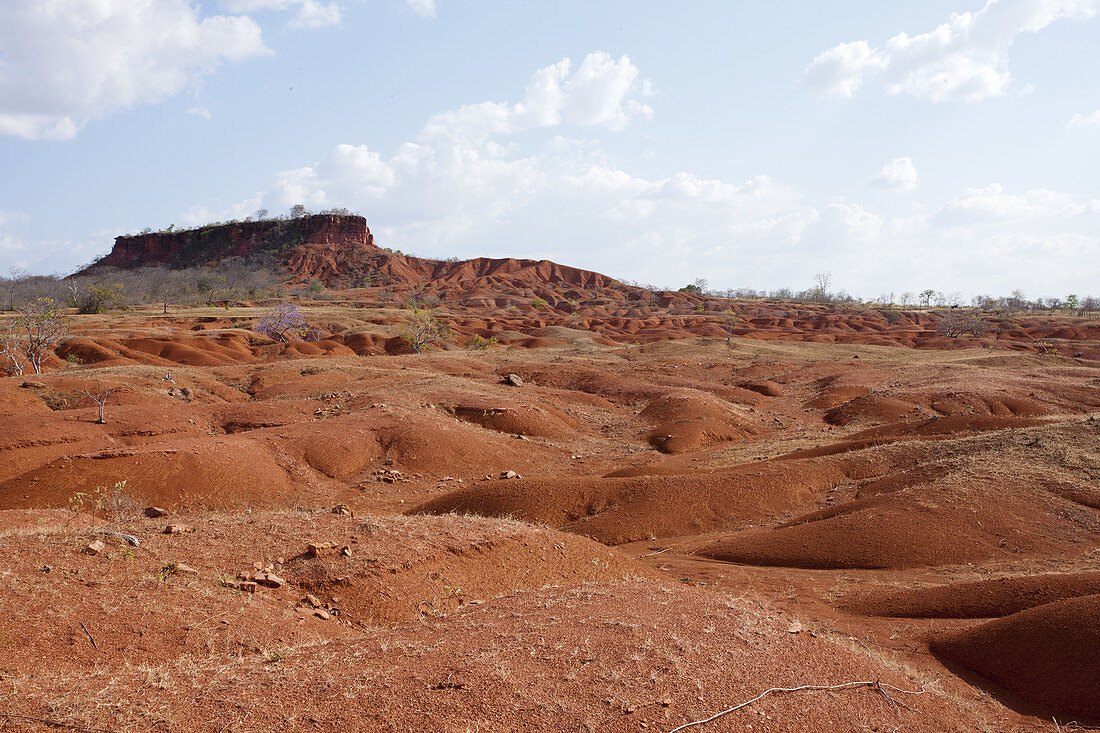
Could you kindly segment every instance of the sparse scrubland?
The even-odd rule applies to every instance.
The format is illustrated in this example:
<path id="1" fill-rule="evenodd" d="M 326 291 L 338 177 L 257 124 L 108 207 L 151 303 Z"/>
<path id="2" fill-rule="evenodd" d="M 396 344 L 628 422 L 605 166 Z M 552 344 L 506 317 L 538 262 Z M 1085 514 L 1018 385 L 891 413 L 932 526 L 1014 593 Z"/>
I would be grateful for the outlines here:
<path id="1" fill-rule="evenodd" d="M 96 269 L 73 280 L 19 279 L 0 325 L 9 338 L 0 385 L 0 605 L 0 728 L 130 730 L 765 730 L 1056 731 L 1100 722 L 1100 324 L 1084 297 L 1068 303 L 922 304 L 855 303 L 831 294 L 825 277 L 805 299 L 688 290 L 650 290 L 560 265 L 511 260 L 427 261 L 370 246 L 358 254 L 325 246 L 240 270 L 198 262 L 191 268 Z M 31 373 L 26 327 L 40 298 L 53 298 L 56 330 Z M 349 285 L 326 275 L 351 261 L 372 269 Z"/>

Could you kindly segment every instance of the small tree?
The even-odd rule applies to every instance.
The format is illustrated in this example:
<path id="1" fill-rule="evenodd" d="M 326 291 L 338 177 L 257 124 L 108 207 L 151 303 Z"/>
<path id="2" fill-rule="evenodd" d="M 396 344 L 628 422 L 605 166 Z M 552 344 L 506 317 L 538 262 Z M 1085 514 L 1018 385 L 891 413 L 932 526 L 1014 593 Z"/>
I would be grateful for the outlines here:
<path id="1" fill-rule="evenodd" d="M 813 291 L 816 300 L 823 302 L 827 302 L 829 298 L 829 292 L 833 280 L 833 276 L 831 272 L 820 272 L 815 274 L 814 278 L 815 284 Z"/>
<path id="2" fill-rule="evenodd" d="M 449 324 L 442 320 L 434 309 L 417 307 L 413 309 L 412 315 L 406 322 L 402 331 L 402 338 L 408 343 L 412 353 L 423 353 L 450 342 L 451 330 Z"/>
<path id="3" fill-rule="evenodd" d="M 10 321 L 0 343 L 0 353 L 8 364 L 7 368 L 10 374 L 17 376 L 21 376 L 25 370 L 26 356 L 21 343 L 23 337 L 17 327 L 17 320 Z"/>
<path id="4" fill-rule="evenodd" d="M 932 298 L 936 295 L 936 291 L 933 289 L 926 289 L 920 293 L 920 305 L 927 307 L 931 304 Z"/>
<path id="5" fill-rule="evenodd" d="M 24 267 L 14 266 L 10 268 L 11 278 L 7 285 L 8 289 L 9 301 L 8 310 L 15 311 L 14 300 L 15 293 L 18 287 L 28 276 L 27 270 Z"/>
<path id="6" fill-rule="evenodd" d="M 728 346 L 731 342 L 732 336 L 734 331 L 737 326 L 738 322 L 735 311 L 731 308 L 727 308 L 723 313 L 723 321 L 722 326 L 726 334 L 726 342 Z"/>
<path id="7" fill-rule="evenodd" d="M 104 409 L 107 400 L 110 394 L 114 389 L 113 387 L 104 387 L 101 382 L 97 379 L 95 392 L 91 392 L 86 389 L 82 388 L 81 392 L 96 403 L 98 410 L 97 424 L 105 424 Z"/>
<path id="8" fill-rule="evenodd" d="M 157 274 L 152 283 L 150 288 L 156 301 L 162 304 L 162 314 L 167 315 L 167 309 L 170 304 L 180 292 L 180 286 L 179 279 L 173 271 L 169 270 L 165 270 Z"/>
<path id="9" fill-rule="evenodd" d="M 15 320 L 15 328 L 20 334 L 20 338 L 26 342 L 21 345 L 36 374 L 41 374 L 42 363 L 51 349 L 63 339 L 65 330 L 61 308 L 52 298 L 42 297 L 35 299 L 25 306 L 21 316 Z"/>
<path id="10" fill-rule="evenodd" d="M 308 324 L 304 315 L 296 304 L 284 303 L 267 312 L 260 320 L 255 328 L 257 332 L 279 341 L 288 342 L 296 338 L 301 338 L 308 329 Z"/>
<path id="11" fill-rule="evenodd" d="M 979 338 L 989 334 L 992 330 L 991 324 L 975 315 L 962 316 L 952 313 L 942 319 L 937 329 L 937 334 L 955 338 L 968 334 Z"/>

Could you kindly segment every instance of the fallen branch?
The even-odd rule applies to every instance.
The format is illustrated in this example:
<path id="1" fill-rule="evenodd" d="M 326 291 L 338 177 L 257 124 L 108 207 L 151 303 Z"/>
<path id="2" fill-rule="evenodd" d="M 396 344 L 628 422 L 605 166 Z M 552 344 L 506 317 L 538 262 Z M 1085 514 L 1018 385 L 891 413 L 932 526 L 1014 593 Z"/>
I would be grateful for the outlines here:
<path id="1" fill-rule="evenodd" d="M 686 723 L 679 726 L 669 731 L 669 733 L 676 733 L 687 728 L 708 723 L 728 714 L 746 707 L 773 693 L 787 693 L 810 690 L 814 691 L 850 689 L 860 687 L 872 687 L 882 694 L 894 704 L 899 704 L 885 690 L 889 689 L 900 693 L 916 695 L 924 693 L 926 688 L 929 683 L 922 684 L 920 690 L 907 690 L 877 681 L 856 681 L 832 685 L 806 685 L 788 688 L 770 688 L 756 697 L 719 712 L 707 718 Z"/>
<path id="2" fill-rule="evenodd" d="M 79 622 L 80 626 L 87 636 L 89 640 L 95 649 L 98 650 L 98 645 L 88 629 L 83 622 Z"/>
<path id="3" fill-rule="evenodd" d="M 639 556 L 639 558 L 643 558 L 658 555 L 668 551 L 673 548 L 667 547 L 656 551 Z"/>
<path id="4" fill-rule="evenodd" d="M 54 720 L 19 714 L 0 713 L 0 718 L 7 720 L 22 720 L 40 723 L 49 727 L 62 728 L 93 733 L 117 733 L 108 729 L 89 727 Z"/>
<path id="5" fill-rule="evenodd" d="M 97 532 L 104 535 L 118 537 L 122 539 L 132 546 L 137 547 L 141 544 L 135 536 L 128 534 L 117 532 L 100 529 L 98 529 Z"/>

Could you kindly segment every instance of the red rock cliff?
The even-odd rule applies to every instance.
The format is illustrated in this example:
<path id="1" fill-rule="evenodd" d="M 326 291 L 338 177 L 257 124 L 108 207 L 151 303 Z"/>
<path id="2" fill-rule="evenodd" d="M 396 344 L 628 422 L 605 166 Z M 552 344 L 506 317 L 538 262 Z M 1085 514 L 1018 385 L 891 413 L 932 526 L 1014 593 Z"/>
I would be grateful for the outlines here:
<path id="1" fill-rule="evenodd" d="M 117 237 L 112 252 L 83 272 L 88 274 L 107 267 L 126 269 L 157 265 L 178 268 L 216 264 L 227 257 L 244 257 L 268 251 L 281 260 L 289 259 L 293 251 L 301 248 L 343 251 L 347 254 L 357 250 L 366 255 L 380 254 L 364 218 L 350 215 L 315 215 L 287 220 L 270 220 L 213 225 L 185 231 L 152 233 Z"/>

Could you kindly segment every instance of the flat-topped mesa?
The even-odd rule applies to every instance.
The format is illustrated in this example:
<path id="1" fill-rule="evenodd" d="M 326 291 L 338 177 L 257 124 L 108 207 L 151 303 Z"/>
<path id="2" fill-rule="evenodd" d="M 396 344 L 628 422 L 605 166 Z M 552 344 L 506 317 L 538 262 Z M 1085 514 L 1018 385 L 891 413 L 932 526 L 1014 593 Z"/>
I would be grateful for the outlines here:
<path id="1" fill-rule="evenodd" d="M 284 220 L 268 220 L 236 222 L 206 226 L 188 230 L 117 236 L 112 252 L 82 272 L 90 274 L 104 268 L 132 269 L 148 266 L 163 266 L 174 268 L 214 265 L 228 257 L 245 257 L 268 251 L 280 260 L 287 260 L 294 250 L 303 247 L 342 254 L 345 259 L 351 250 L 367 250 L 362 254 L 375 255 L 381 252 L 374 244 L 373 237 L 363 216 L 319 214 Z"/>
<path id="2" fill-rule="evenodd" d="M 578 288 L 617 289 L 623 293 L 636 291 L 605 275 L 543 260 L 478 258 L 467 260 L 435 260 L 400 254 L 377 246 L 363 216 L 321 214 L 294 218 L 210 225 L 189 230 L 120 236 L 107 256 L 77 274 L 96 274 L 109 268 L 132 269 L 154 266 L 173 268 L 216 267 L 231 259 L 269 255 L 275 265 L 284 269 L 289 284 L 319 281 L 330 287 L 365 287 L 376 286 L 425 289 L 461 289 L 475 287 Z"/>

